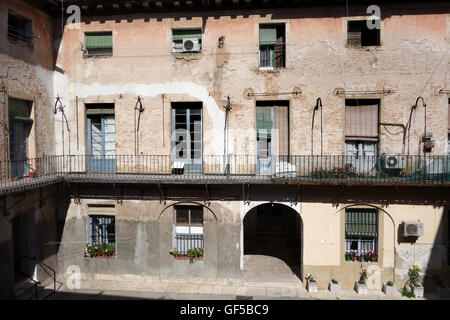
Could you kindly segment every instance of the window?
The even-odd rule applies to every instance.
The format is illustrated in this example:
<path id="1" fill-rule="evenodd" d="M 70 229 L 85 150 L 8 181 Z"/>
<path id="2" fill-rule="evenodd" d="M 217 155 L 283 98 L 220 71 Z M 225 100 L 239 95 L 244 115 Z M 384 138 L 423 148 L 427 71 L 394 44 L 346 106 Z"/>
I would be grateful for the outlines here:
<path id="1" fill-rule="evenodd" d="M 379 100 L 373 99 L 347 99 L 345 102 L 346 106 L 345 112 L 346 116 L 345 125 L 345 141 L 346 145 L 345 149 L 346 159 L 346 163 L 351 165 L 353 170 L 357 172 L 367 172 L 375 167 L 376 163 L 378 144 L 378 128 Z"/>
<path id="2" fill-rule="evenodd" d="M 378 213 L 376 209 L 348 208 L 345 212 L 345 250 L 346 256 L 353 251 L 355 255 L 361 254 L 362 255 L 368 254 L 370 251 L 378 253 Z"/>
<path id="3" fill-rule="evenodd" d="M 203 223 L 203 207 L 199 206 L 175 206 L 175 233 L 173 247 L 176 248 L 179 253 L 186 255 L 188 250 L 194 248 L 204 248 Z"/>
<path id="4" fill-rule="evenodd" d="M 89 169 L 90 171 L 107 172 L 115 172 L 115 129 L 114 104 L 86 104 L 87 126 Z"/>
<path id="5" fill-rule="evenodd" d="M 17 15 L 13 13 L 9 12 L 8 15 L 8 37 L 25 42 L 30 45 L 32 44 L 32 21 L 23 17 Z"/>
<path id="6" fill-rule="evenodd" d="M 107 31 L 103 32 L 85 32 L 85 51 L 86 49 L 85 56 L 111 56 L 113 52 L 112 33 L 111 31 Z"/>
<path id="7" fill-rule="evenodd" d="M 103 244 L 103 243 L 115 245 L 115 216 L 99 215 L 89 215 L 89 221 L 90 229 L 89 227 L 90 242 L 92 245 L 99 244 Z"/>
<path id="8" fill-rule="evenodd" d="M 172 29 L 172 52 L 180 53 L 183 52 L 201 52 L 202 44 L 202 35 L 201 28 L 196 28 L 192 29 Z"/>
<path id="9" fill-rule="evenodd" d="M 259 54 L 260 60 L 259 67 L 272 69 L 283 68 L 285 67 L 285 24 L 261 24 L 259 28 Z"/>
<path id="10" fill-rule="evenodd" d="M 353 47 L 378 46 L 380 45 L 380 29 L 369 29 L 367 26 L 367 20 L 360 20 L 356 21 L 348 21 L 347 26 L 347 42 L 348 46 Z"/>
<path id="11" fill-rule="evenodd" d="M 189 103 L 178 103 L 174 102 L 172 105 L 172 120 L 174 136 L 172 143 L 172 148 L 174 161 L 176 161 L 184 163 L 184 172 L 202 172 L 202 103 L 195 102 Z"/>
<path id="12" fill-rule="evenodd" d="M 17 99 L 9 98 L 8 103 L 9 125 L 10 160 L 12 161 L 11 166 L 11 176 L 21 178 L 29 176 L 30 168 L 28 160 L 29 156 L 29 139 L 33 123 L 31 116 L 31 102 Z"/>

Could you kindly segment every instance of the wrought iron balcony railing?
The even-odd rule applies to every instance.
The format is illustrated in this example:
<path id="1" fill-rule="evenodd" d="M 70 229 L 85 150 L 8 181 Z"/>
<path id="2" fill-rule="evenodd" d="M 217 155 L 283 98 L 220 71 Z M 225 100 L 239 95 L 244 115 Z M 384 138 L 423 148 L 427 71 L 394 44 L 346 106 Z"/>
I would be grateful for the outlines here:
<path id="1" fill-rule="evenodd" d="M 48 156 L 32 159 L 5 161 L 0 161 L 0 193 L 11 187 L 20 187 L 32 184 L 51 183 L 64 180 L 90 182 L 88 181 L 160 182 L 187 183 L 207 182 L 232 183 L 251 182 L 260 183 L 311 183 L 400 184 L 450 184 L 450 156 L 408 156 L 404 155 L 386 156 L 364 156 L 328 155 L 321 156 L 301 155 L 261 157 L 252 155 L 206 156 L 195 159 L 178 159 L 168 155 L 130 155 L 96 156 L 72 155 L 74 156 Z"/>

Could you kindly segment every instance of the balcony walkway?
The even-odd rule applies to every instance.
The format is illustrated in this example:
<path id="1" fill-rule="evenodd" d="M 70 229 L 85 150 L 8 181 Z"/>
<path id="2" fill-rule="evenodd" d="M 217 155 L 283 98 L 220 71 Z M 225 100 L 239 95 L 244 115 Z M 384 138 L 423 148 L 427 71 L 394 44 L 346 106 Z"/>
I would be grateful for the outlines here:
<path id="1" fill-rule="evenodd" d="M 204 157 L 202 164 L 180 169 L 175 169 L 171 156 L 115 156 L 99 161 L 87 156 L 53 156 L 12 162 L 0 162 L 0 195 L 24 191 L 59 183 L 132 184 L 206 184 L 229 185 L 254 184 L 265 185 L 327 185 L 378 186 L 450 186 L 450 156 L 430 156 L 425 159 L 419 156 L 397 156 L 395 163 L 388 168 L 384 165 L 382 157 L 360 160 L 347 156 L 282 156 L 265 159 L 265 167 L 261 166 L 256 157 L 246 156 L 235 156 L 229 159 L 219 156 Z M 12 167 L 30 167 L 30 177 L 22 178 L 7 178 Z"/>

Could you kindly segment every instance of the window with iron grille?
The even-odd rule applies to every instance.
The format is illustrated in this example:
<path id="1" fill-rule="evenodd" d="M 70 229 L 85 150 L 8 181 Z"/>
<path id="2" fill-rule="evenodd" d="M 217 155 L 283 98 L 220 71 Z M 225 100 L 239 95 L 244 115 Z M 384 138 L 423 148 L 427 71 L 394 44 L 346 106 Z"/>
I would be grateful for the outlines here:
<path id="1" fill-rule="evenodd" d="M 173 247 L 177 249 L 177 252 L 186 255 L 189 249 L 198 248 L 204 248 L 203 221 L 203 207 L 199 206 L 175 206 L 175 234 L 173 243 Z"/>
<path id="2" fill-rule="evenodd" d="M 25 42 L 30 45 L 32 44 L 32 21 L 30 20 L 10 12 L 8 12 L 8 37 Z"/>
<path id="3" fill-rule="evenodd" d="M 348 208 L 345 212 L 345 248 L 346 260 L 350 260 L 352 255 L 357 257 L 359 261 L 368 261 L 371 257 L 375 256 L 377 262 L 378 244 L 378 212 L 376 209 L 354 208 Z"/>
<path id="4" fill-rule="evenodd" d="M 90 229 L 90 241 L 92 245 L 106 243 L 106 244 L 115 245 L 115 217 L 113 216 L 89 215 Z"/>
<path id="5" fill-rule="evenodd" d="M 85 56 L 111 56 L 113 53 L 113 48 L 112 31 L 102 31 L 100 32 L 85 32 L 85 51 L 86 49 Z"/>
<path id="6" fill-rule="evenodd" d="M 259 28 L 259 55 L 260 59 L 259 68 L 272 68 L 276 69 L 285 67 L 286 60 L 285 47 L 285 24 L 261 24 Z"/>
<path id="7" fill-rule="evenodd" d="M 347 26 L 347 45 L 351 47 L 379 46 L 380 46 L 380 29 L 375 28 L 370 30 L 367 26 L 367 20 L 358 20 L 356 21 L 348 21 Z"/>

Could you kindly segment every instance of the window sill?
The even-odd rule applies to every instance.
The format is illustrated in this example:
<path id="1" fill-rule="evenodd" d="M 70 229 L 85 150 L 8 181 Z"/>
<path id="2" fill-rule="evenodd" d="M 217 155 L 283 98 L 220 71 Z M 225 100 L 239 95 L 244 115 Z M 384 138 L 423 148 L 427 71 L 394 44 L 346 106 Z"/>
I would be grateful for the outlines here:
<path id="1" fill-rule="evenodd" d="M 349 260 L 348 262 L 347 260 L 344 262 L 349 263 L 361 263 L 372 264 L 376 264 L 379 262 L 377 261 L 353 261 Z"/>
<path id="2" fill-rule="evenodd" d="M 286 68 L 284 67 L 279 68 L 269 67 L 259 67 L 259 71 L 262 73 L 278 73 L 282 70 Z"/>
<path id="3" fill-rule="evenodd" d="M 111 54 L 83 54 L 83 58 L 87 59 L 92 58 L 106 58 L 111 57 L 113 56 L 112 52 Z"/>
<path id="4" fill-rule="evenodd" d="M 110 256 L 86 256 L 85 254 L 84 258 L 114 258 L 118 257 L 116 255 Z"/>
<path id="5" fill-rule="evenodd" d="M 202 57 L 202 53 L 201 51 L 199 52 L 172 52 L 173 57 L 177 59 L 183 59 L 188 61 L 191 60 L 198 60 Z"/>
<path id="6" fill-rule="evenodd" d="M 179 257 L 175 257 L 172 259 L 177 260 L 188 260 L 188 261 L 190 260 L 189 256 L 183 256 Z M 199 257 L 201 258 L 194 258 L 194 261 L 203 261 L 206 259 L 203 257 Z"/>
<path id="7" fill-rule="evenodd" d="M 8 36 L 8 38 L 9 42 L 13 44 L 23 46 L 21 47 L 26 47 L 32 49 L 33 49 L 33 45 L 31 42 L 31 44 L 23 40 L 22 40 Z"/>

